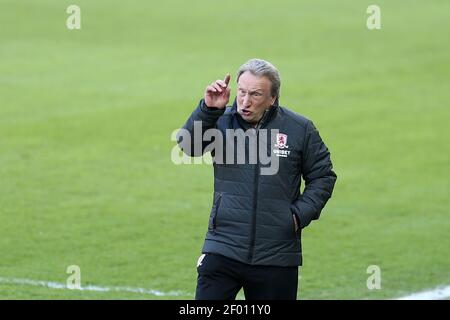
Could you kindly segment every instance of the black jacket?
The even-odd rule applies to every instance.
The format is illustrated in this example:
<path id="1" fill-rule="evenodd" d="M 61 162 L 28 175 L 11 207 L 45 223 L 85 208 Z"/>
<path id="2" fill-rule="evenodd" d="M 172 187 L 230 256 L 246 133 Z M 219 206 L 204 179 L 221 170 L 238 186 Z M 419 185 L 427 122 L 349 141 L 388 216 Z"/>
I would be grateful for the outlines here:
<path id="1" fill-rule="evenodd" d="M 301 245 L 301 229 L 307 226 L 311 221 L 319 218 L 321 211 L 330 197 L 337 177 L 333 170 L 329 152 L 312 122 L 304 117 L 291 111 L 284 107 L 273 105 L 266 113 L 255 130 L 238 115 L 236 103 L 225 109 L 208 108 L 202 100 L 183 127 L 185 133 L 194 134 L 194 121 L 202 121 L 203 134 L 207 129 L 214 128 L 221 130 L 224 141 L 227 142 L 226 129 L 241 129 L 248 133 L 250 129 L 255 136 L 260 136 L 262 129 L 278 129 L 281 136 L 280 144 L 274 145 L 270 138 L 256 142 L 260 144 L 267 144 L 268 155 L 277 153 L 280 166 L 276 175 L 261 175 L 262 164 L 248 161 L 243 164 L 214 163 L 214 194 L 208 229 L 202 252 L 219 254 L 252 265 L 297 266 L 302 264 Z M 179 134 L 177 143 L 185 153 L 191 156 L 201 156 L 210 142 L 206 141 L 196 147 L 193 139 L 186 139 Z M 296 234 L 292 213 L 298 217 L 300 228 Z M 305 181 L 305 191 L 300 194 L 301 176 Z M 246 141 L 245 150 L 247 155 L 252 144 Z M 217 150 L 212 150 L 213 158 L 217 156 Z M 226 151 L 224 146 L 223 154 L 225 159 Z"/>

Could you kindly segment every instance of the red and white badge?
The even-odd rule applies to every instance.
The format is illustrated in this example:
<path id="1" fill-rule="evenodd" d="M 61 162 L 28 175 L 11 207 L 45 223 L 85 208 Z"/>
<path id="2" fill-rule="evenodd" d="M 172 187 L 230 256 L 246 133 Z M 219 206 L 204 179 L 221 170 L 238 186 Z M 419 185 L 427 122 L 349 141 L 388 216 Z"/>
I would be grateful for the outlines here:
<path id="1" fill-rule="evenodd" d="M 287 141 L 288 136 L 285 134 L 280 133 L 276 135 L 276 139 L 277 143 L 275 146 L 276 147 L 279 149 L 283 149 L 288 148 Z"/>

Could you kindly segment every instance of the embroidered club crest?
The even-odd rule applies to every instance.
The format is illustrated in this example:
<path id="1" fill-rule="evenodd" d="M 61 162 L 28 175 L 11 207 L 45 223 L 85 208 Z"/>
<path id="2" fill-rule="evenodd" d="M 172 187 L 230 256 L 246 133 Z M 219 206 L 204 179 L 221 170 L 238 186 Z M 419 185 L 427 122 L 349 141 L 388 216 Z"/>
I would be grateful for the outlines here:
<path id="1" fill-rule="evenodd" d="M 288 148 L 287 141 L 287 136 L 288 135 L 279 133 L 279 134 L 276 135 L 276 140 L 277 142 L 275 146 L 276 147 L 279 149 L 283 149 Z"/>

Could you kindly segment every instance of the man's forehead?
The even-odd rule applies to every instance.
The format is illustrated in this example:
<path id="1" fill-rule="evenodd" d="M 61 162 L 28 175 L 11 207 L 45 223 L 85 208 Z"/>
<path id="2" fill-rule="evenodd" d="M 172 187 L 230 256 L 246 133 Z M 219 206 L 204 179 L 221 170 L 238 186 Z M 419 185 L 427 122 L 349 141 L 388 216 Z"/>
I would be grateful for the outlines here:
<path id="1" fill-rule="evenodd" d="M 261 76 L 256 76 L 251 74 L 245 73 L 239 77 L 238 83 L 238 87 L 242 89 L 251 90 L 265 90 L 269 88 L 270 86 L 270 81 L 267 77 Z"/>

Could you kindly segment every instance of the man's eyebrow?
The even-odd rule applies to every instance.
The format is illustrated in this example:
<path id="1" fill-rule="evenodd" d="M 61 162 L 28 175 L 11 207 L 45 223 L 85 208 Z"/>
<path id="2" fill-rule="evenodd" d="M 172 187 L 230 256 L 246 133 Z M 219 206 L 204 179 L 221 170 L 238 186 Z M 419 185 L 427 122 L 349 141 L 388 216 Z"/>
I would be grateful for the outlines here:
<path id="1" fill-rule="evenodd" d="M 263 91 L 263 89 L 257 89 L 253 90 L 250 90 L 249 93 L 251 94 L 258 93 L 262 93 Z M 238 90 L 245 91 L 246 91 L 244 88 L 238 87 Z"/>

